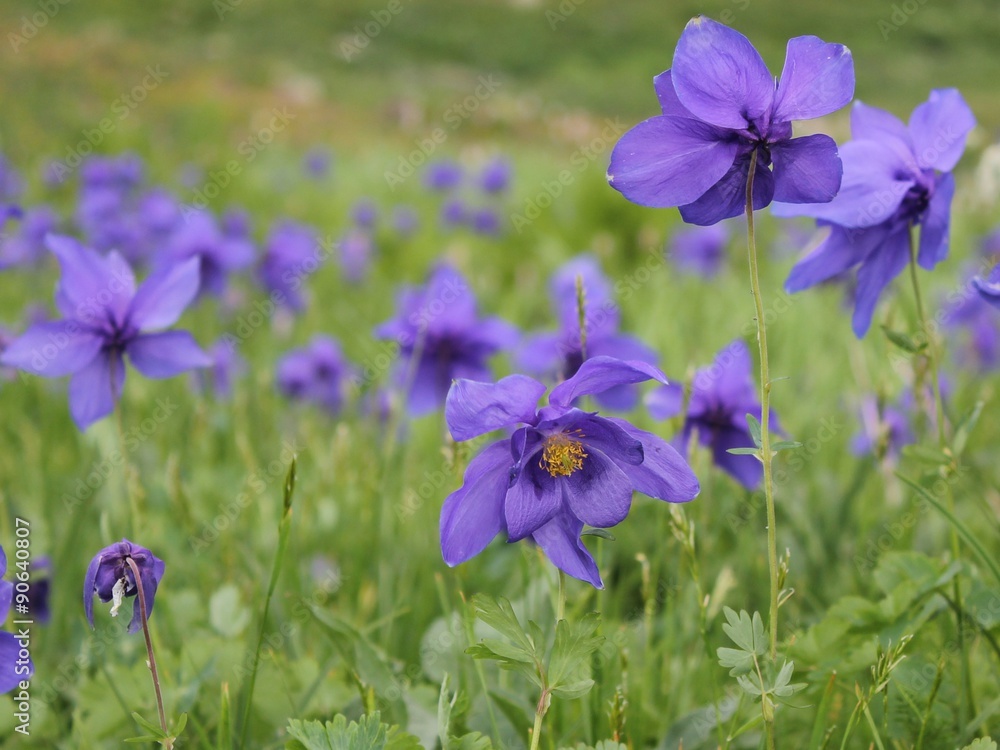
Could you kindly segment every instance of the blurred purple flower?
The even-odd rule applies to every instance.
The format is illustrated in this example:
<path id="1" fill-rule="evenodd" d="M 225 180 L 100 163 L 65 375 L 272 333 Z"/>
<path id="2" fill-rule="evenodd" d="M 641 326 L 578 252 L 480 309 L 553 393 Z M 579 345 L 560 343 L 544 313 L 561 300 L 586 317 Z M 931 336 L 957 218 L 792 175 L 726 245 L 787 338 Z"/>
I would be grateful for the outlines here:
<path id="1" fill-rule="evenodd" d="M 447 227 L 452 227 L 466 224 L 469 219 L 469 214 L 468 209 L 464 201 L 457 197 L 452 197 L 445 201 L 441 208 L 440 214 L 442 223 Z"/>
<path id="2" fill-rule="evenodd" d="M 880 410 L 878 401 L 870 396 L 863 399 L 861 407 L 861 416 L 862 430 L 852 438 L 850 446 L 852 453 L 859 456 L 866 455 L 874 455 L 880 459 L 885 457 L 891 460 L 897 459 L 903 446 L 916 442 L 916 437 L 911 428 L 907 412 L 912 403 L 912 395 L 908 391 L 901 400 L 900 407 L 884 406 Z"/>
<path id="3" fill-rule="evenodd" d="M 498 157 L 488 163 L 483 169 L 479 178 L 479 183 L 482 190 L 487 193 L 492 194 L 502 193 L 508 189 L 511 180 L 512 168 L 510 162 L 506 158 Z"/>
<path id="4" fill-rule="evenodd" d="M 370 199 L 366 198 L 362 198 L 354 204 L 351 214 L 353 222 L 357 227 L 368 229 L 373 229 L 378 217 L 378 210 L 374 202 Z"/>
<path id="5" fill-rule="evenodd" d="M 487 446 L 467 466 L 462 487 L 447 497 L 441 511 L 440 528 L 442 555 L 449 567 L 459 564 L 480 553 L 498 533 L 505 532 L 509 543 L 530 537 L 559 569 L 598 588 L 604 587 L 597 566 L 580 538 L 584 524 L 602 528 L 619 524 L 629 513 L 634 490 L 670 502 L 687 502 L 699 494 L 699 482 L 681 456 L 660 437 L 637 429 L 626 421 L 581 411 L 572 406 L 580 397 L 652 379 L 665 383 L 664 374 L 644 362 L 625 362 L 606 356 L 585 361 L 575 376 L 552 389 L 546 407 L 536 407 L 546 387 L 525 375 L 511 375 L 494 384 L 457 379 L 448 394 L 445 416 L 454 440 L 465 441 L 495 430 L 523 425 L 511 434 Z"/>
<path id="6" fill-rule="evenodd" d="M 320 262 L 318 237 L 313 228 L 285 219 L 273 226 L 264 244 L 264 252 L 257 269 L 257 276 L 262 285 L 271 295 L 275 301 L 297 312 L 304 309 L 306 303 L 301 291 L 306 278 L 318 269 Z"/>
<path id="7" fill-rule="evenodd" d="M 303 161 L 303 167 L 307 176 L 320 181 L 329 175 L 333 159 L 330 150 L 323 146 L 313 146 L 306 154 Z"/>
<path id="8" fill-rule="evenodd" d="M 1000 365 L 1000 319 L 990 305 L 981 295 L 972 277 L 960 295 L 950 295 L 943 307 L 943 326 L 958 335 L 949 339 L 950 351 L 954 352 L 959 362 L 966 367 L 973 367 L 982 372 L 994 370 Z M 960 336 L 964 332 L 967 338 Z"/>
<path id="9" fill-rule="evenodd" d="M 84 605 L 88 622 L 93 629 L 93 598 L 96 594 L 102 602 L 113 601 L 112 616 L 116 616 L 123 599 L 134 596 L 133 615 L 128 627 L 128 633 L 135 633 L 141 626 L 141 611 L 135 574 L 128 560 L 133 560 L 137 566 L 145 600 L 147 619 L 152 613 L 155 595 L 165 572 L 165 564 L 149 550 L 123 538 L 121 542 L 113 544 L 101 550 L 91 561 L 86 572 L 83 595 Z"/>
<path id="10" fill-rule="evenodd" d="M 339 250 L 338 259 L 345 279 L 356 284 L 362 282 L 367 275 L 370 266 L 374 248 L 374 243 L 369 233 L 359 230 L 350 230 L 342 237 L 338 246 Z"/>
<path id="11" fill-rule="evenodd" d="M 394 208 L 392 216 L 392 224 L 395 231 L 403 238 L 407 238 L 413 235 L 419 227 L 420 222 L 418 213 L 415 209 L 409 206 L 401 205 Z"/>
<path id="12" fill-rule="evenodd" d="M 951 171 L 964 151 L 966 136 L 976 123 L 973 114 L 956 89 L 932 90 L 928 101 L 916 107 L 907 126 L 888 112 L 856 102 L 851 114 L 853 140 L 841 147 L 844 170 L 843 188 L 832 203 L 774 207 L 776 216 L 814 216 L 820 225 L 832 225 L 825 242 L 795 265 L 784 285 L 787 291 L 797 293 L 858 265 L 855 305 L 852 326 L 858 339 L 867 333 L 881 292 L 910 262 L 910 235 L 912 227 L 921 225 L 917 262 L 923 269 L 931 270 L 948 254 L 950 210 L 955 184 Z"/>
<path id="13" fill-rule="evenodd" d="M 211 364 L 207 367 L 196 372 L 194 380 L 198 392 L 203 393 L 210 390 L 218 401 L 231 399 L 234 381 L 246 372 L 247 366 L 246 360 L 238 353 L 234 339 L 223 337 L 210 346 L 207 351 Z"/>
<path id="14" fill-rule="evenodd" d="M 714 463 L 748 489 L 754 489 L 760 484 L 763 475 L 761 462 L 753 455 L 736 455 L 726 452 L 732 448 L 751 448 L 755 445 L 745 417 L 748 413 L 760 421 L 762 412 L 751 373 L 752 365 L 749 350 L 740 339 L 721 350 L 710 367 L 698 370 L 694 378 L 686 416 L 679 442 L 686 454 L 692 435 L 696 433 L 700 444 L 711 449 Z M 652 392 L 647 400 L 647 407 L 654 418 L 665 419 L 678 415 L 682 401 L 676 388 L 666 392 L 661 388 Z M 770 413 L 771 431 L 779 431 L 777 418 L 772 409 Z"/>
<path id="15" fill-rule="evenodd" d="M 125 381 L 124 355 L 128 355 L 134 367 L 147 378 L 168 378 L 190 369 L 211 365 L 210 360 L 187 331 L 161 331 L 173 325 L 198 291 L 198 266 L 193 259 L 151 275 L 137 288 L 131 268 L 117 252 L 103 257 L 70 237 L 51 235 L 47 243 L 62 267 L 62 276 L 56 291 L 56 305 L 64 319 L 33 325 L 7 347 L 0 358 L 0 363 L 47 377 L 73 376 L 69 386 L 70 409 L 74 420 L 81 431 L 111 412 Z"/>
<path id="16" fill-rule="evenodd" d="M 22 659 L 22 642 L 12 633 L 0 631 L 0 694 L 6 693 L 15 689 L 21 681 L 29 679 L 34 671 L 34 666 L 30 656 L 26 659 Z M 6 622 L 14 594 L 14 585 L 10 582 L 1 579 L 6 574 L 7 558 L 2 546 L 0 546 L 0 623 Z"/>
<path id="17" fill-rule="evenodd" d="M 502 235 L 502 228 L 501 219 L 498 213 L 495 209 L 488 207 L 481 207 L 473 210 L 471 218 L 471 226 L 473 231 L 478 234 L 487 236 L 496 237 Z"/>
<path id="18" fill-rule="evenodd" d="M 456 188 L 462 183 L 464 175 L 462 167 L 456 162 L 452 160 L 440 160 L 427 164 L 423 176 L 423 184 L 429 189 L 442 192 L 450 191 Z"/>
<path id="19" fill-rule="evenodd" d="M 653 79 L 663 113 L 626 132 L 613 150 L 608 176 L 610 184 L 632 202 L 651 207 L 679 207 L 683 221 L 706 226 L 743 213 L 751 154 L 758 153 L 753 192 L 753 209 L 763 208 L 774 200 L 796 203 L 816 203 L 831 200 L 841 185 L 841 168 L 835 141 L 822 133 L 793 139 L 791 121 L 819 118 L 845 106 L 854 94 L 854 69 L 850 51 L 842 45 L 826 43 L 814 36 L 799 36 L 788 41 L 784 67 L 778 80 L 771 75 L 758 52 L 744 35 L 702 15 L 688 22 L 675 49 L 672 68 Z"/>
<path id="20" fill-rule="evenodd" d="M 723 222 L 706 227 L 696 226 L 677 231 L 668 242 L 669 251 L 668 256 L 679 271 L 699 276 L 706 279 L 715 276 L 721 268 L 725 257 L 727 244 L 729 239 L 729 232 Z"/>
<path id="21" fill-rule="evenodd" d="M 602 356 L 655 364 L 658 358 L 655 352 L 635 337 L 619 334 L 620 310 L 611 295 L 611 286 L 595 260 L 588 256 L 581 256 L 563 265 L 553 276 L 550 287 L 553 306 L 560 324 L 558 331 L 527 336 L 516 358 L 519 367 L 529 373 L 559 381 L 568 379 L 576 373 L 583 362 L 579 314 L 577 302 L 577 278 L 581 279 L 584 292 L 584 322 L 587 358 Z M 626 411 L 634 407 L 638 397 L 635 387 L 625 385 L 604 390 L 595 396 L 596 403 L 603 408 Z"/>
<path id="22" fill-rule="evenodd" d="M 0 269 L 15 267 L 37 266 L 43 262 L 48 255 L 44 242 L 46 235 L 55 230 L 59 222 L 59 217 L 53 209 L 45 204 L 26 209 L 23 213 L 17 231 L 10 233 L 5 232 L 0 242 Z"/>
<path id="23" fill-rule="evenodd" d="M 396 370 L 396 383 L 407 390 L 407 410 L 413 416 L 423 415 L 443 406 L 452 381 L 458 378 L 489 381 L 492 376 L 487 364 L 490 355 L 514 345 L 518 335 L 514 327 L 498 318 L 479 318 L 474 297 L 465 279 L 449 265 L 441 264 L 431 271 L 425 287 L 405 287 L 398 293 L 396 317 L 378 326 L 374 334 L 380 339 L 396 341 L 400 348 L 399 360 Z"/>
<path id="24" fill-rule="evenodd" d="M 306 347 L 291 351 L 278 363 L 277 383 L 280 391 L 289 398 L 317 404 L 336 416 L 340 411 L 345 398 L 348 381 L 354 371 L 342 354 L 339 343 L 329 336 L 315 336 Z"/>
<path id="25" fill-rule="evenodd" d="M 1000 263 L 992 269 L 989 275 L 985 277 L 979 276 L 973 278 L 972 283 L 982 299 L 996 308 L 1000 308 Z"/>
<path id="26" fill-rule="evenodd" d="M 142 159 L 134 154 L 127 153 L 116 156 L 91 156 L 84 161 L 80 168 L 80 174 L 81 186 L 86 189 L 103 188 L 110 188 L 122 192 L 138 187 L 144 181 L 145 169 Z"/>
<path id="27" fill-rule="evenodd" d="M 212 214 L 206 211 L 190 211 L 167 239 L 161 253 L 153 258 L 155 268 L 159 270 L 168 268 L 193 258 L 198 260 L 200 278 L 199 295 L 207 293 L 219 296 L 224 292 L 228 274 L 248 268 L 254 260 L 254 246 L 246 237 L 224 232 Z"/>

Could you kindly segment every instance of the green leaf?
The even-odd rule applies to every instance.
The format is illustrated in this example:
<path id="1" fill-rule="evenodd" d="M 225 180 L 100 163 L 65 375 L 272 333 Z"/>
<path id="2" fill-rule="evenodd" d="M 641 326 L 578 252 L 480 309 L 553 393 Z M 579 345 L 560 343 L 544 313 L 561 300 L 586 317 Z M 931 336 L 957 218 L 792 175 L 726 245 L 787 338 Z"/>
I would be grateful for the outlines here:
<path id="1" fill-rule="evenodd" d="M 802 443 L 795 441 L 787 441 L 783 440 L 781 441 L 777 441 L 771 444 L 771 448 L 773 451 L 792 450 L 802 447 Z"/>
<path id="2" fill-rule="evenodd" d="M 909 445 L 902 447 L 902 452 L 904 456 L 919 462 L 933 466 L 943 466 L 951 463 L 952 459 L 944 453 L 936 446 Z"/>
<path id="3" fill-rule="evenodd" d="M 348 722 L 343 715 L 337 715 L 332 722 L 306 721 L 295 719 L 289 720 L 288 734 L 293 738 L 285 744 L 286 750 L 416 750 L 421 747 L 415 737 L 394 727 L 389 727 L 381 722 L 379 712 L 375 712 L 370 715 L 361 717 L 358 722 Z"/>
<path id="4" fill-rule="evenodd" d="M 444 750 L 490 750 L 493 746 L 490 737 L 484 735 L 479 732 L 472 732 L 458 737 L 450 737 L 444 746 Z"/>
<path id="5" fill-rule="evenodd" d="M 760 448 L 740 447 L 742 448 L 735 448 L 727 449 L 727 453 L 738 455 L 751 455 L 759 457 L 760 453 Z"/>
<path id="6" fill-rule="evenodd" d="M 449 689 L 450 675 L 446 672 L 443 678 L 439 694 L 437 717 L 438 736 L 443 748 L 447 745 L 447 741 L 450 735 L 451 718 L 452 710 L 458 697 L 458 693 L 450 694 Z"/>
<path id="7" fill-rule="evenodd" d="M 744 610 L 738 614 L 729 607 L 724 607 L 724 614 L 729 624 L 723 625 L 724 632 L 739 648 L 718 648 L 717 653 L 720 665 L 729 668 L 731 676 L 738 676 L 746 674 L 753 670 L 755 656 L 761 656 L 766 652 L 767 646 L 763 624 L 759 613 L 755 612 L 752 616 Z"/>
<path id="8" fill-rule="evenodd" d="M 749 430 L 755 446 L 759 448 L 762 446 L 762 434 L 761 425 L 758 419 L 753 414 L 747 413 L 746 418 Z"/>
<path id="9" fill-rule="evenodd" d="M 595 634 L 600 625 L 600 615 L 593 611 L 574 623 L 561 619 L 556 626 L 556 635 L 548 671 L 548 687 L 552 694 L 568 698 L 578 698 L 589 692 L 595 682 L 591 678 L 591 656 L 605 639 Z"/>
<path id="10" fill-rule="evenodd" d="M 503 597 L 494 598 L 483 594 L 477 594 L 472 597 L 472 603 L 477 616 L 485 623 L 504 636 L 512 641 L 523 650 L 534 657 L 537 653 L 536 647 L 543 644 L 534 644 L 525 632 L 513 611 L 510 601 Z"/>
<path id="11" fill-rule="evenodd" d="M 794 663 L 790 661 L 785 661 L 769 692 L 779 697 L 783 698 L 788 697 L 800 691 L 806 687 L 806 683 L 799 683 L 789 684 L 794 671 Z"/>
<path id="12" fill-rule="evenodd" d="M 919 342 L 909 335 L 894 331 L 883 325 L 881 327 L 886 336 L 889 341 L 899 348 L 909 353 L 914 354 L 921 352 L 927 347 L 927 342 Z"/>
<path id="13" fill-rule="evenodd" d="M 978 401 L 974 406 L 971 411 L 962 418 L 956 427 L 952 445 L 952 451 L 956 457 L 961 456 L 966 446 L 968 438 L 978 422 L 985 405 L 983 401 Z"/>
<path id="14" fill-rule="evenodd" d="M 233 746 L 231 711 L 231 707 L 228 683 L 223 683 L 221 690 L 220 710 L 216 741 L 217 750 L 231 750 Z"/>
<path id="15" fill-rule="evenodd" d="M 997 743 L 988 737 L 977 739 L 970 744 L 966 745 L 962 750 L 998 750 Z"/>
<path id="16" fill-rule="evenodd" d="M 212 595 L 209 602 L 209 621 L 213 628 L 222 635 L 229 638 L 233 638 L 241 634 L 250 622 L 251 618 L 250 609 L 243 604 L 241 593 L 237 586 L 230 584 L 225 584 Z"/>
<path id="17" fill-rule="evenodd" d="M 495 661 L 503 669 L 518 672 L 541 689 L 543 684 L 538 671 L 538 665 L 531 657 L 518 647 L 497 639 L 485 639 L 482 641 L 466 649 L 465 653 L 476 659 L 485 659 Z"/>
<path id="18" fill-rule="evenodd" d="M 162 739 L 166 737 L 160 726 L 146 719 L 136 712 L 132 712 L 132 715 L 137 724 L 155 736 L 156 739 Z M 142 741 L 137 738 L 132 741 Z"/>

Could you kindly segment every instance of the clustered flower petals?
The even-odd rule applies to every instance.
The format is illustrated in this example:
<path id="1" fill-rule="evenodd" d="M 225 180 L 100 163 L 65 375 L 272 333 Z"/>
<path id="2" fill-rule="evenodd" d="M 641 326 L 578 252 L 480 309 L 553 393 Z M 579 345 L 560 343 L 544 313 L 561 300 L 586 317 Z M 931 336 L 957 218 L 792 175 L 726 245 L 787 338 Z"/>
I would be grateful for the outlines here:
<path id="1" fill-rule="evenodd" d="M 757 51 L 742 34 L 704 16 L 689 21 L 675 49 L 672 68 L 653 79 L 663 114 L 644 121 L 625 134 L 612 151 L 608 182 L 632 202 L 651 207 L 679 207 L 684 221 L 707 226 L 744 212 L 751 156 L 756 153 L 752 208 L 761 209 L 775 200 L 793 203 L 817 203 L 831 200 L 840 188 L 842 170 L 835 141 L 823 134 L 792 138 L 791 121 L 821 117 L 845 106 L 854 95 L 853 56 L 844 45 L 826 43 L 814 36 L 795 37 L 788 42 L 784 69 L 776 82 Z"/>
<path id="2" fill-rule="evenodd" d="M 604 356 L 586 360 L 573 377 L 552 389 L 547 407 L 536 406 L 546 387 L 528 376 L 514 374 L 494 383 L 459 380 L 450 388 L 445 410 L 448 425 L 455 440 L 467 440 L 497 429 L 516 428 L 511 435 L 489 445 L 469 463 L 462 487 L 449 495 L 442 509 L 440 528 L 443 559 L 450 567 L 479 554 L 499 533 L 506 532 L 509 542 L 531 538 L 559 569 L 600 589 L 603 585 L 598 568 L 580 538 L 585 525 L 604 528 L 619 524 L 630 512 L 633 490 L 674 503 L 692 500 L 699 492 L 699 482 L 678 453 L 658 436 L 639 430 L 625 420 L 603 417 L 572 406 L 577 399 L 612 388 L 653 379 L 666 382 L 662 372 L 642 361 L 627 362 Z"/>
<path id="3" fill-rule="evenodd" d="M 124 598 L 135 597 L 133 605 L 133 615 L 128 627 L 128 633 L 135 633 L 141 626 L 141 611 L 134 571 L 128 561 L 131 557 L 137 566 L 145 600 L 147 617 L 152 614 L 155 594 L 165 571 L 165 564 L 149 550 L 123 538 L 120 542 L 111 545 L 101 550 L 90 562 L 85 576 L 83 598 L 88 623 L 93 627 L 93 598 L 96 594 L 102 602 L 114 602 L 113 614 L 117 614 L 117 609 Z"/>

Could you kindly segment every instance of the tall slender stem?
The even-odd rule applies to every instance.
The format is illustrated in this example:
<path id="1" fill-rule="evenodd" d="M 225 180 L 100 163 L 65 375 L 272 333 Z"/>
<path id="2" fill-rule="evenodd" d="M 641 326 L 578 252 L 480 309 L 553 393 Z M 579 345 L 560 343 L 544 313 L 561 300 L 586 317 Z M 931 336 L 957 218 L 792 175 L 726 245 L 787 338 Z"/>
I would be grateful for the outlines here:
<path id="1" fill-rule="evenodd" d="M 765 317 L 760 286 L 755 236 L 753 205 L 753 188 L 758 154 L 755 149 L 751 154 L 746 191 L 746 209 L 748 240 L 748 252 L 752 289 L 755 305 L 757 334 L 760 362 L 761 438 L 761 454 L 767 521 L 768 560 L 770 583 L 769 632 L 769 653 L 772 660 L 776 658 L 777 649 L 779 576 L 776 537 L 776 521 L 772 473 L 772 457 L 769 426 L 770 381 Z"/>
<path id="2" fill-rule="evenodd" d="M 917 252 L 916 227 L 911 225 L 909 238 L 910 250 L 910 274 L 921 333 L 924 339 L 932 384 L 937 432 L 940 447 L 944 448 L 946 444 L 943 404 L 941 395 L 937 349 L 932 332 L 928 324 L 924 308 L 917 270 Z M 919 401 L 920 394 L 914 394 Z"/>
<path id="3" fill-rule="evenodd" d="M 139 601 L 141 624 L 145 640 L 150 670 L 154 687 L 161 729 L 166 737 L 168 734 L 156 662 L 148 625 L 148 612 L 145 594 L 141 576 L 138 566 L 134 559 L 126 556 L 125 560 L 131 569 L 137 589 L 137 596 Z"/>
<path id="4" fill-rule="evenodd" d="M 531 737 L 529 750 L 538 750 L 542 725 L 544 717 L 547 711 L 548 703 L 548 696 L 544 689 L 536 708 L 536 712 Z"/>
<path id="5" fill-rule="evenodd" d="M 116 380 L 116 366 L 124 367 L 124 361 L 116 362 L 114 357 L 110 357 L 109 373 L 112 395 L 114 401 L 113 414 L 118 440 L 118 449 L 121 456 L 124 490 L 132 518 L 131 521 L 133 537 L 141 536 L 139 527 L 141 515 L 139 500 L 134 491 L 131 464 L 129 460 L 122 415 L 121 395 L 118 391 Z"/>

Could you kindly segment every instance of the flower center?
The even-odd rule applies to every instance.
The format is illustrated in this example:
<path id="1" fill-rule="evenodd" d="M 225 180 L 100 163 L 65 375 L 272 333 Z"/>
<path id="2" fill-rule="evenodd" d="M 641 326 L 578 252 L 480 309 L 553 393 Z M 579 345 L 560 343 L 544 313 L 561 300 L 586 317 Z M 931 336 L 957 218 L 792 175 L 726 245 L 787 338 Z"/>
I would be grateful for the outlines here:
<path id="1" fill-rule="evenodd" d="M 581 442 L 568 434 L 560 432 L 546 437 L 539 466 L 547 471 L 552 477 L 563 476 L 568 476 L 583 467 L 583 461 L 588 455 L 585 451 Z M 581 436 L 578 430 L 576 435 Z"/>

